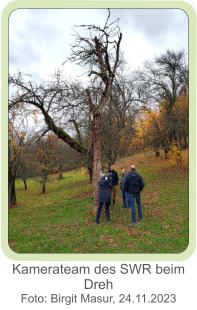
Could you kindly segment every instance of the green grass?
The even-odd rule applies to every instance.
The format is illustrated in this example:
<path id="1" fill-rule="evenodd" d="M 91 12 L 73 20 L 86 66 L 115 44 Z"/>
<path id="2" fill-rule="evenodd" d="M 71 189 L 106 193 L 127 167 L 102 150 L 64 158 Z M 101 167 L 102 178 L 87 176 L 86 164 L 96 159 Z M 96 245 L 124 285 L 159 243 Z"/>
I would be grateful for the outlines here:
<path id="1" fill-rule="evenodd" d="M 28 190 L 24 191 L 24 186 L 22 180 L 17 180 L 16 185 L 18 207 L 9 210 L 9 244 L 12 250 L 18 253 L 179 253 L 185 250 L 188 244 L 188 170 L 185 164 L 180 168 L 173 168 L 168 160 L 155 158 L 151 153 L 137 155 L 133 158 L 124 158 L 115 166 L 119 172 L 121 166 L 129 167 L 131 161 L 136 163 L 138 172 L 142 175 L 146 184 L 141 196 L 144 219 L 135 227 L 129 227 L 131 215 L 129 210 L 123 210 L 121 200 L 120 189 L 118 193 L 116 206 L 110 206 L 111 218 L 111 224 L 106 223 L 104 211 L 102 213 L 99 225 L 94 225 L 95 216 L 92 212 L 93 201 L 92 194 L 92 188 L 87 173 L 84 169 L 63 173 L 63 180 L 58 180 L 56 175 L 51 177 L 52 181 L 47 184 L 47 195 L 41 195 L 41 185 L 33 179 L 27 180 Z"/>

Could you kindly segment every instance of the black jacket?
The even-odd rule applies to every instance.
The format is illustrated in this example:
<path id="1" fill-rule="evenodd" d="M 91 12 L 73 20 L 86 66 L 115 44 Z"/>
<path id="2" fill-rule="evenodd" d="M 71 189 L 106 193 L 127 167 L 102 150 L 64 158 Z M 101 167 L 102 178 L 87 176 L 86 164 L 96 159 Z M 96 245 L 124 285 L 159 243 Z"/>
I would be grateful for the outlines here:
<path id="1" fill-rule="evenodd" d="M 108 173 L 110 173 L 112 176 L 112 186 L 118 185 L 119 179 L 117 172 L 114 170 L 109 170 Z"/>
<path id="2" fill-rule="evenodd" d="M 99 182 L 99 195 L 98 200 L 99 202 L 103 202 L 110 203 L 111 201 L 111 192 L 112 184 L 111 179 L 107 176 L 105 176 L 101 178 Z"/>
<path id="3" fill-rule="evenodd" d="M 132 194 L 136 194 L 141 192 L 145 185 L 141 176 L 135 171 L 132 171 L 127 174 L 126 179 L 124 183 L 124 187 L 126 192 Z"/>

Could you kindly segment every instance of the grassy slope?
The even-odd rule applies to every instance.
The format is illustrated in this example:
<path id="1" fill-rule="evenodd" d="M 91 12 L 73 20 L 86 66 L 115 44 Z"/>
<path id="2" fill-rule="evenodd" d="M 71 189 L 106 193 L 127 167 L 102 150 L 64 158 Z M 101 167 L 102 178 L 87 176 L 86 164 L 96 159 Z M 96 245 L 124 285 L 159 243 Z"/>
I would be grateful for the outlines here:
<path id="1" fill-rule="evenodd" d="M 17 191 L 18 207 L 9 211 L 9 244 L 14 251 L 20 253 L 176 253 L 184 251 L 188 244 L 188 172 L 186 160 L 182 168 L 173 168 L 168 160 L 155 158 L 152 153 L 146 153 L 123 159 L 115 166 L 118 171 L 121 166 L 128 167 L 132 161 L 139 167 L 138 171 L 143 177 L 146 185 L 142 193 L 142 201 L 144 216 L 144 220 L 135 227 L 129 227 L 131 219 L 130 211 L 122 209 L 121 203 L 120 190 L 118 190 L 117 205 L 110 207 L 112 223 L 108 225 L 105 220 L 105 215 L 103 211 L 99 225 L 94 225 L 95 216 L 92 215 L 92 186 L 89 182 L 85 169 L 64 173 L 64 179 L 60 181 L 53 175 L 53 181 L 47 184 L 47 195 L 41 195 L 41 185 L 34 180 L 28 180 L 28 191 L 24 190 L 23 182 L 18 179 L 16 185 Z"/>

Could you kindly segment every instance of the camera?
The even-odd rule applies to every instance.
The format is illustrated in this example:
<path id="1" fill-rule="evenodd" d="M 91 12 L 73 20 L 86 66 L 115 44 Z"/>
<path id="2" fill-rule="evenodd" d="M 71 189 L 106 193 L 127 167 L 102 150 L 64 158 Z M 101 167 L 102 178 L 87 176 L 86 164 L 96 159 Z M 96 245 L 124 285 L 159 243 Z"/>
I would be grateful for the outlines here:
<path id="1" fill-rule="evenodd" d="M 112 180 L 112 173 L 108 172 L 106 175 L 107 178 L 109 178 L 109 180 Z"/>

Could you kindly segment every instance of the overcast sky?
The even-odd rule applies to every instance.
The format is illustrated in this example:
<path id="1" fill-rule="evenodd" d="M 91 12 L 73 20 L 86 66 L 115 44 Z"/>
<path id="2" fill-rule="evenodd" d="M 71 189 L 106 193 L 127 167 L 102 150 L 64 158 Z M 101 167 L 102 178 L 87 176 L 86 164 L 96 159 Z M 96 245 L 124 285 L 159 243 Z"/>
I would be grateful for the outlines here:
<path id="1" fill-rule="evenodd" d="M 9 19 L 9 64 L 11 73 L 19 71 L 32 75 L 34 80 L 47 79 L 49 75 L 54 73 L 58 68 L 63 69 L 67 77 L 75 77 L 80 76 L 81 72 L 77 65 L 66 63 L 63 67 L 62 64 L 70 54 L 70 45 L 74 40 L 72 27 L 75 25 L 88 24 L 104 25 L 107 14 L 107 9 L 19 9 L 12 12 Z M 123 38 L 121 48 L 132 71 L 141 66 L 144 60 L 152 60 L 154 56 L 159 55 L 167 49 L 171 49 L 178 50 L 183 49 L 188 53 L 188 19 L 186 13 L 179 9 L 111 9 L 111 19 L 120 18 L 119 25 L 123 34 Z"/>

